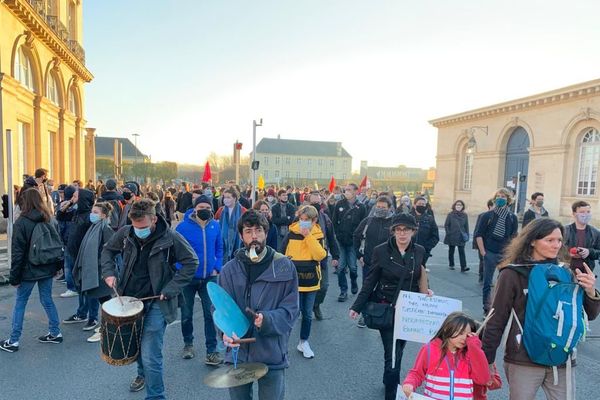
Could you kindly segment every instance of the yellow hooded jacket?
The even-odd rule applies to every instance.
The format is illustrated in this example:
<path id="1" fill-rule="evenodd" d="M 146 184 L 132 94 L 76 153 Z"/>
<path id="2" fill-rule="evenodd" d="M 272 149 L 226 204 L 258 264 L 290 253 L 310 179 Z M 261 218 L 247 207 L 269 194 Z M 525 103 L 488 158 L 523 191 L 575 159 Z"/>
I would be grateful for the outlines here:
<path id="1" fill-rule="evenodd" d="M 300 233 L 299 222 L 293 222 L 289 228 L 289 232 L 285 249 L 285 255 L 291 258 L 297 270 L 299 281 L 299 292 L 307 292 L 316 291 L 320 289 L 321 274 L 320 263 L 327 255 L 327 253 L 323 246 L 323 240 L 324 236 L 322 231 L 318 224 L 313 224 L 309 235 L 305 237 Z"/>

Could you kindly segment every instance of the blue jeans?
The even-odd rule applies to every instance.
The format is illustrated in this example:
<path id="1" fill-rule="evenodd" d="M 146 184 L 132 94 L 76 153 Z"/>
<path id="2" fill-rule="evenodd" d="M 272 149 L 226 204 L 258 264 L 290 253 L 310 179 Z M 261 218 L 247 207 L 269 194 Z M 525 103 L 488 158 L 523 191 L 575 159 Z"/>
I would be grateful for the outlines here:
<path id="1" fill-rule="evenodd" d="M 146 391 L 146 400 L 161 400 L 166 399 L 164 393 L 163 370 L 163 357 L 162 353 L 164 333 L 167 325 L 157 301 L 148 306 L 144 316 L 144 320 L 140 354 L 137 361 L 138 367 L 138 376 L 145 377 Z"/>
<path id="2" fill-rule="evenodd" d="M 216 331 L 211 311 L 212 303 L 208 294 L 207 285 L 210 282 L 216 282 L 216 277 L 214 276 L 207 279 L 193 279 L 191 283 L 182 289 L 182 293 L 184 298 L 184 302 L 181 309 L 181 325 L 182 333 L 185 345 L 193 345 L 194 338 L 193 333 L 193 311 L 195 299 L 195 294 L 198 293 L 200 297 L 203 311 L 204 323 L 205 342 L 207 353 L 212 353 L 216 352 L 217 341 L 216 336 Z"/>
<path id="3" fill-rule="evenodd" d="M 258 380 L 258 394 L 259 400 L 283 400 L 285 393 L 285 369 L 279 369 L 275 370 L 269 369 L 268 373 L 263 377 Z M 253 394 L 252 388 L 254 383 L 251 383 L 229 389 L 230 400 L 252 400 Z"/>
<path id="4" fill-rule="evenodd" d="M 35 285 L 37 283 L 41 303 L 47 315 L 49 322 L 49 333 L 54 336 L 60 335 L 59 323 L 59 319 L 56 307 L 52 299 L 52 277 L 36 281 L 23 281 L 17 289 L 17 293 L 15 305 L 13 312 L 12 329 L 10 339 L 11 343 L 18 342 L 22 333 L 25 310 L 28 300 Z"/>
<path id="5" fill-rule="evenodd" d="M 310 333 L 312 321 L 313 313 L 313 309 L 315 302 L 317 291 L 310 292 L 299 292 L 299 304 L 302 315 L 301 327 L 300 338 L 302 340 L 308 340 Z"/>
<path id="6" fill-rule="evenodd" d="M 89 320 L 93 320 L 98 321 L 99 309 L 100 304 L 98 299 L 90 297 L 85 295 L 79 294 L 79 303 L 76 315 L 81 318 L 86 318 Z"/>
<path id="7" fill-rule="evenodd" d="M 484 264 L 483 277 L 483 287 L 482 291 L 483 299 L 483 308 L 486 313 L 491 307 L 491 287 L 493 280 L 494 273 L 497 265 L 501 262 L 502 258 L 502 253 L 494 253 L 487 250 L 483 260 Z"/>
<path id="8" fill-rule="evenodd" d="M 338 271 L 338 281 L 340 289 L 342 293 L 346 293 L 348 289 L 348 284 L 346 276 L 346 270 L 349 269 L 351 282 L 356 282 L 358 274 L 357 271 L 357 258 L 355 250 L 353 245 L 345 246 L 341 245 L 339 246 L 340 254 L 339 264 Z"/>
<path id="9" fill-rule="evenodd" d="M 65 252 L 64 267 L 65 278 L 67 289 L 73 291 L 77 291 L 76 288 L 73 277 L 73 273 L 72 273 L 75 261 L 75 259 L 74 258 L 70 256 L 68 252 Z"/>

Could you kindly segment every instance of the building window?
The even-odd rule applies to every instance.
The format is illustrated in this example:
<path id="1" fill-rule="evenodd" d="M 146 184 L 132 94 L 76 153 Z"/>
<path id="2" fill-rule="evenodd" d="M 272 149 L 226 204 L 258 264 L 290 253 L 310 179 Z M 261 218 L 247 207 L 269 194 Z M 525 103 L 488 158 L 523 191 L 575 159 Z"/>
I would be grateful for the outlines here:
<path id="1" fill-rule="evenodd" d="M 323 166 L 323 161 L 324 160 L 320 159 L 318 161 L 318 166 L 321 167 Z"/>
<path id="2" fill-rule="evenodd" d="M 268 164 L 268 156 L 265 156 L 264 159 L 264 165 L 267 166 Z"/>
<path id="3" fill-rule="evenodd" d="M 307 178 L 310 179 L 311 179 L 312 176 L 311 171 L 308 171 L 307 174 Z"/>
<path id="4" fill-rule="evenodd" d="M 282 159 L 278 156 L 276 157 L 275 158 L 275 165 L 279 165 L 281 160 Z"/>
<path id="5" fill-rule="evenodd" d="M 594 128 L 589 128 L 583 137 L 580 146 L 580 156 L 577 185 L 577 195 L 595 195 L 596 191 L 598 170 L 598 165 L 600 161 L 600 133 Z"/>
<path id="6" fill-rule="evenodd" d="M 307 164 L 309 167 L 312 166 L 312 159 L 308 158 L 310 159 L 307 159 Z"/>
<path id="7" fill-rule="evenodd" d="M 56 80 L 53 75 L 54 74 L 49 74 L 48 78 L 47 91 L 47 97 L 53 104 L 57 105 L 59 104 L 58 87 Z"/>
<path id="8" fill-rule="evenodd" d="M 31 62 L 29 57 L 25 53 L 22 46 L 20 46 L 16 54 L 14 70 L 15 74 L 15 78 L 24 86 L 28 88 L 29 90 L 34 91 L 33 80 L 33 74 Z"/>
<path id="9" fill-rule="evenodd" d="M 471 190 L 472 184 L 473 159 L 473 149 L 467 149 L 465 155 L 464 164 L 463 177 L 463 181 L 462 190 Z"/>
<path id="10" fill-rule="evenodd" d="M 297 165 L 301 165 L 301 159 L 299 156 L 297 159 Z"/>
<path id="11" fill-rule="evenodd" d="M 269 177 L 268 170 L 265 170 L 264 172 L 264 176 L 265 180 L 268 179 L 269 179 Z"/>
<path id="12" fill-rule="evenodd" d="M 274 171 L 275 176 L 273 177 L 278 178 L 280 177 L 280 172 L 279 170 L 275 170 L 275 173 Z"/>
<path id="13" fill-rule="evenodd" d="M 296 179 L 299 179 L 300 177 L 300 171 L 297 171 L 296 174 Z"/>
<path id="14" fill-rule="evenodd" d="M 290 157 L 286 157 L 285 160 L 286 165 L 290 165 L 291 159 L 290 161 Z"/>
<path id="15" fill-rule="evenodd" d="M 336 161 L 332 159 L 331 161 L 330 159 L 330 168 L 334 168 L 335 162 Z"/>
<path id="16" fill-rule="evenodd" d="M 345 180 L 346 178 L 346 173 L 342 174 L 342 179 Z"/>
<path id="17" fill-rule="evenodd" d="M 285 171 L 285 178 L 289 178 L 290 176 L 290 171 Z"/>

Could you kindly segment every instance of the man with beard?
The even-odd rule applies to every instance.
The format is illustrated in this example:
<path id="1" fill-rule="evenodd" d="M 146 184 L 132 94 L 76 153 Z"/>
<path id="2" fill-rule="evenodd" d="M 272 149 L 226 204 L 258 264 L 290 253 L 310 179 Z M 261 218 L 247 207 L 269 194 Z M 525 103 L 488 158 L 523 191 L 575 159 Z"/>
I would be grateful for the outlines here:
<path id="1" fill-rule="evenodd" d="M 289 366 L 288 353 L 288 343 L 291 331 L 299 314 L 298 276 L 292 261 L 272 248 L 266 245 L 266 233 L 270 225 L 265 217 L 256 210 L 250 210 L 242 215 L 237 226 L 244 246 L 236 252 L 235 257 L 224 266 L 219 277 L 219 285 L 223 287 L 243 311 L 248 307 L 256 311 L 256 316 L 253 320 L 246 337 L 256 337 L 256 343 L 233 344 L 234 339 L 223 334 L 223 342 L 230 347 L 239 347 L 238 358 L 239 363 L 258 362 L 266 364 L 269 370 L 265 376 L 258 380 L 259 400 L 275 400 L 284 398 L 285 388 L 285 369 Z M 253 383 L 228 389 L 231 400 L 252 400 Z M 253 262 L 248 254 L 252 247 L 258 256 Z M 233 364 L 232 352 L 228 352 L 225 361 Z"/>

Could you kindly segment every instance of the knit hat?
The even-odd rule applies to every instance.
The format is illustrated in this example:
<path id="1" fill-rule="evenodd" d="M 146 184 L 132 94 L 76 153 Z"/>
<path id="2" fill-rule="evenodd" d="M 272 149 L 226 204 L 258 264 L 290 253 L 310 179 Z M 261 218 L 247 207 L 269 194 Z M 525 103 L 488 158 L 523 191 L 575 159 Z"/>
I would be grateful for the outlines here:
<path id="1" fill-rule="evenodd" d="M 132 192 L 134 195 L 139 196 L 139 192 L 138 185 L 135 183 L 137 182 L 128 182 L 124 185 L 124 189 L 125 188 Z"/>
<path id="2" fill-rule="evenodd" d="M 272 188 L 270 188 L 267 193 L 268 196 L 275 196 L 276 194 L 274 189 Z"/>
<path id="3" fill-rule="evenodd" d="M 110 178 L 112 179 L 108 179 L 105 184 L 106 189 L 112 191 L 116 190 L 117 184 L 117 183 L 114 179 Z"/>
<path id="4" fill-rule="evenodd" d="M 212 208 L 212 202 L 207 196 L 203 195 L 201 195 L 195 199 L 193 206 L 195 208 L 198 204 L 202 203 L 206 203 L 210 205 Z"/>
<path id="5" fill-rule="evenodd" d="M 413 215 L 403 213 L 399 213 L 399 214 L 394 215 L 392 219 L 391 230 L 394 230 L 396 226 L 400 226 L 401 225 L 414 230 L 417 229 L 417 225 L 416 220 Z"/>

